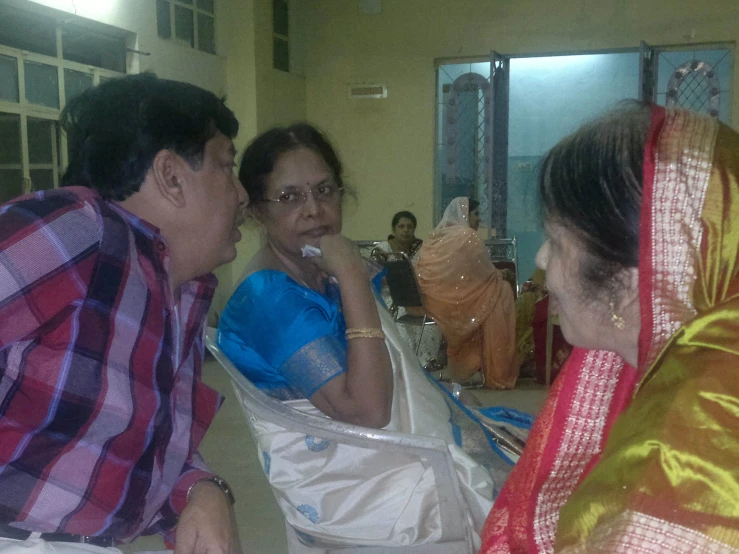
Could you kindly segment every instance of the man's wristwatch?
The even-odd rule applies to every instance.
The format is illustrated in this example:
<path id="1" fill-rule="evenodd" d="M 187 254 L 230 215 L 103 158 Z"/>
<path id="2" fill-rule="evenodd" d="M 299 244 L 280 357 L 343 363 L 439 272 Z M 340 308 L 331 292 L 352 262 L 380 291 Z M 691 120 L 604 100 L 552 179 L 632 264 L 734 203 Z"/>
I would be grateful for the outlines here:
<path id="1" fill-rule="evenodd" d="M 226 481 L 220 477 L 214 476 L 198 480 L 190 486 L 187 492 L 186 497 L 186 501 L 189 502 L 192 490 L 199 483 L 204 481 L 208 481 L 213 483 L 219 487 L 223 492 L 232 505 L 236 502 L 232 491 L 230 487 Z"/>

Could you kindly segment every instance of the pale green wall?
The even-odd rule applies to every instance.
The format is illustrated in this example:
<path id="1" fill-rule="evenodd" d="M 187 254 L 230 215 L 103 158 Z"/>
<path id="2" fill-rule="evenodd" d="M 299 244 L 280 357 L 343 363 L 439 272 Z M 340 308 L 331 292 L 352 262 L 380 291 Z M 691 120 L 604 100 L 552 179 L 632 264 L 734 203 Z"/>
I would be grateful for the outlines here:
<path id="1" fill-rule="evenodd" d="M 287 73 L 272 68 L 272 0 L 226 0 L 228 7 L 226 27 L 229 40 L 226 62 L 226 83 L 227 103 L 236 114 L 241 124 L 241 129 L 236 141 L 237 150 L 241 153 L 245 147 L 257 134 L 277 125 L 285 125 L 306 119 L 306 88 L 305 77 L 298 73 Z M 242 229 L 243 237 L 238 246 L 239 255 L 235 261 L 217 272 L 220 283 L 214 305 L 215 311 L 220 311 L 238 282 L 245 266 L 260 246 L 259 230 L 253 222 Z M 306 31 L 313 0 L 292 0 L 291 5 L 291 51 L 291 58 L 296 59 L 299 73 L 303 71 L 304 38 L 310 33 Z"/>
<path id="2" fill-rule="evenodd" d="M 315 31 L 306 60 L 308 118 L 326 129 L 340 150 L 350 180 L 360 196 L 358 212 L 346 215 L 345 232 L 355 238 L 380 238 L 387 234 L 390 216 L 399 209 L 410 209 L 418 216 L 420 236 L 429 232 L 432 222 L 434 165 L 435 59 L 486 56 L 494 49 L 507 54 L 542 53 L 637 47 L 641 40 L 657 45 L 693 42 L 735 42 L 739 37 L 739 3 L 735 0 L 709 0 L 697 3 L 692 0 L 451 0 L 382 0 L 383 13 L 376 15 L 361 15 L 358 2 L 343 0 L 318 0 Z M 384 100 L 350 100 L 347 94 L 348 83 L 386 83 L 389 97 Z M 733 123 L 739 128 L 739 63 L 734 70 Z"/>
<path id="3" fill-rule="evenodd" d="M 563 52 L 638 46 L 641 39 L 656 45 L 713 42 L 736 42 L 739 37 L 739 3 L 735 0 L 709 0 L 697 6 L 692 0 L 557 0 L 383 0 L 383 13 L 363 16 L 356 0 L 295 0 L 291 1 L 293 49 L 300 61 L 299 72 L 288 74 L 272 69 L 271 0 L 219 0 L 216 18 L 219 56 L 203 54 L 157 38 L 153 0 L 75 0 L 35 0 L 41 4 L 83 16 L 137 33 L 137 48 L 153 53 L 140 59 L 140 69 L 152 69 L 162 76 L 189 81 L 226 96 L 242 125 L 236 145 L 241 151 L 249 139 L 272 126 L 307 118 L 326 130 L 337 146 L 346 167 L 348 181 L 358 193 L 357 208 L 349 207 L 344 230 L 353 238 L 381 238 L 387 235 L 390 216 L 399 209 L 410 209 L 418 215 L 420 236 L 431 229 L 433 201 L 435 59 L 486 56 L 492 49 L 511 54 Z M 217 272 L 221 281 L 215 308 L 222 306 L 259 242 L 257 231 L 246 229 L 237 261 Z M 350 100 L 346 92 L 349 83 L 385 83 L 390 91 L 386 100 Z M 739 128 L 739 63 L 734 68 L 733 123 Z M 18 4 L 30 0 L 2 0 Z"/>

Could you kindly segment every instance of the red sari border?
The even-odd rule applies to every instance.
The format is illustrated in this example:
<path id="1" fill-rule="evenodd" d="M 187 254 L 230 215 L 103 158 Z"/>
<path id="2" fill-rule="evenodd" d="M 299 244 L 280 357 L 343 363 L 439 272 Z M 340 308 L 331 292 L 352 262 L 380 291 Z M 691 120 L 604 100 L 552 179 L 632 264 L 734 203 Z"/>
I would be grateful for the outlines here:
<path id="1" fill-rule="evenodd" d="M 700 218 L 709 177 L 718 123 L 685 111 L 654 107 L 644 153 L 642 206 L 640 220 L 639 293 L 642 312 L 639 345 L 638 369 L 625 364 L 615 353 L 574 350 L 539 415 L 547 421 L 537 421 L 531 433 L 528 446 L 498 498 L 484 530 L 482 554 L 518 552 L 554 552 L 560 510 L 590 471 L 598 464 L 612 426 L 618 417 L 630 404 L 638 385 L 683 323 L 696 312 L 691 300 L 702 235 Z M 640 519 L 621 522 L 634 532 L 633 539 L 641 543 L 641 529 L 650 537 L 655 527 L 646 520 L 652 516 L 636 514 Z M 608 530 L 597 527 L 587 546 L 594 547 L 593 541 Z M 602 544 L 614 544 L 615 535 Z"/>

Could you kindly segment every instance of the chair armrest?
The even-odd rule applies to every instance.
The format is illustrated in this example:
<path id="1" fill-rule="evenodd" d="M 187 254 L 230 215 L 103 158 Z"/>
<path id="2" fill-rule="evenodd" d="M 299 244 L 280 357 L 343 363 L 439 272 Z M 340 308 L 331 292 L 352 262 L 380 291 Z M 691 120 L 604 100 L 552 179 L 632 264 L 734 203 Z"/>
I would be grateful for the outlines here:
<path id="1" fill-rule="evenodd" d="M 446 500 L 440 504 L 441 519 L 444 523 L 443 541 L 465 540 L 468 534 L 459 514 L 463 512 L 463 499 L 453 460 L 446 442 L 439 438 L 368 428 L 298 411 L 267 395 L 252 384 L 231 362 L 217 345 L 216 329 L 208 328 L 206 335 L 206 346 L 228 374 L 252 415 L 291 431 L 335 441 L 342 444 L 364 448 L 380 448 L 389 452 L 413 453 L 426 460 L 433 469 L 436 487 L 440 497 Z"/>

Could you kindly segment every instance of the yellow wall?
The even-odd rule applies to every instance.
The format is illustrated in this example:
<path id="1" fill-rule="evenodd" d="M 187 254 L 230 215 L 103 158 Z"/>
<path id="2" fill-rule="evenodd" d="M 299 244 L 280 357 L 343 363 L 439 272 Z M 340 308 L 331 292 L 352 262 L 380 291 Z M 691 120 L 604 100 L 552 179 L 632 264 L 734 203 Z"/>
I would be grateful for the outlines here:
<path id="1" fill-rule="evenodd" d="M 257 49 L 256 53 L 258 98 L 258 133 L 277 125 L 285 125 L 304 120 L 306 116 L 306 88 L 304 76 L 293 72 L 289 73 L 273 69 L 272 24 L 272 0 L 256 0 L 255 24 L 258 30 L 256 35 Z M 313 0 L 294 0 L 290 3 L 291 23 L 295 18 L 302 20 L 297 15 L 308 9 Z M 291 44 L 291 51 L 301 46 Z M 291 42 L 293 42 L 293 29 L 291 28 Z M 301 26 L 305 24 L 304 20 L 300 22 Z"/>
<path id="2" fill-rule="evenodd" d="M 227 104 L 235 113 L 240 122 L 240 131 L 235 143 L 239 153 L 258 134 L 276 125 L 286 125 L 306 118 L 306 95 L 305 78 L 302 74 L 283 72 L 272 68 L 272 0 L 221 0 L 218 13 L 224 18 L 226 83 Z M 314 0 L 302 0 L 291 3 L 291 16 L 302 22 L 304 11 L 308 10 Z M 305 47 L 300 43 L 295 48 Z"/>
<path id="3" fill-rule="evenodd" d="M 389 232 L 389 219 L 396 210 L 411 209 L 419 219 L 419 236 L 425 236 L 432 224 L 434 164 L 435 59 L 486 56 L 494 49 L 507 54 L 542 53 L 637 47 L 641 40 L 658 45 L 739 40 L 739 2 L 735 0 L 650 0 L 383 0 L 381 15 L 361 15 L 357 1 L 337 0 L 318 0 L 315 32 L 306 60 L 308 119 L 323 127 L 336 143 L 346 167 L 348 180 L 358 192 L 358 210 L 346 216 L 345 233 L 354 238 L 382 238 Z M 388 84 L 387 100 L 349 100 L 346 85 L 360 82 Z M 735 61 L 733 113 L 734 127 L 739 127 L 739 65 Z"/>
<path id="4" fill-rule="evenodd" d="M 272 68 L 272 0 L 222 0 L 221 9 L 225 10 L 226 58 L 226 87 L 227 103 L 240 121 L 240 131 L 235 143 L 239 153 L 258 134 L 276 125 L 286 125 L 306 118 L 306 94 L 305 77 L 299 74 L 283 72 Z M 238 246 L 239 255 L 234 262 L 218 270 L 219 285 L 214 303 L 214 311 L 220 311 L 225 304 L 243 272 L 244 267 L 260 246 L 259 231 L 255 224 L 247 224 L 242 230 L 243 237 Z M 291 19 L 304 24 L 304 11 L 309 10 L 313 0 L 299 0 L 291 3 Z M 297 41 L 296 48 L 301 48 L 300 39 L 303 35 L 296 31 Z"/>

